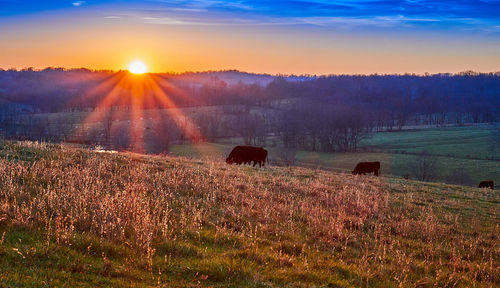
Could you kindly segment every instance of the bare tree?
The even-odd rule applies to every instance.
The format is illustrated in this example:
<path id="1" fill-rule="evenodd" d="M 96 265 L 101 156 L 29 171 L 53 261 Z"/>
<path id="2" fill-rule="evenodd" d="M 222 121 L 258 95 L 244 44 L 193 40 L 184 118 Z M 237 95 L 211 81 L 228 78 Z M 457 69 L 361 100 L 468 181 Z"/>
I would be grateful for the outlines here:
<path id="1" fill-rule="evenodd" d="M 148 142 L 148 152 L 153 153 L 167 153 L 169 150 L 169 145 L 172 140 L 173 136 L 172 131 L 168 128 L 169 126 L 167 123 L 157 122 L 152 125 L 152 136 Z"/>
<path id="2" fill-rule="evenodd" d="M 437 157 L 426 152 L 424 152 L 416 158 L 410 165 L 410 169 L 415 179 L 422 181 L 431 181 L 437 177 L 437 163 L 438 159 Z"/>
<path id="3" fill-rule="evenodd" d="M 113 122 L 113 113 L 112 109 L 109 109 L 109 111 L 104 111 L 104 116 L 102 119 L 103 133 L 105 145 L 108 146 L 111 144 L 111 137 Z"/>
<path id="4" fill-rule="evenodd" d="M 259 125 L 261 121 L 260 120 L 258 116 L 253 114 L 249 111 L 248 110 L 246 114 L 241 115 L 239 119 L 240 121 L 241 132 L 244 139 L 245 144 L 249 145 L 251 144 L 255 144 Z"/>
<path id="5" fill-rule="evenodd" d="M 112 138 L 111 139 L 112 147 L 119 150 L 124 149 L 128 149 L 131 147 L 132 141 L 130 135 L 130 126 L 128 125 L 123 124 L 121 125 L 117 125 L 115 129 L 114 130 L 114 134 Z"/>

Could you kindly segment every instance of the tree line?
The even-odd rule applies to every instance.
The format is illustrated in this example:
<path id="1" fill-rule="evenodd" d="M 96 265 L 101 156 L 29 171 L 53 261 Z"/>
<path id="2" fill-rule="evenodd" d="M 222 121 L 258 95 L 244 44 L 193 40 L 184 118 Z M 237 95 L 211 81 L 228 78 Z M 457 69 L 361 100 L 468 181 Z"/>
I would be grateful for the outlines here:
<path id="1" fill-rule="evenodd" d="M 197 113 L 190 115 L 196 127 L 206 140 L 237 136 L 242 137 L 247 144 L 266 145 L 270 141 L 291 149 L 298 148 L 319 151 L 356 151 L 360 142 L 371 132 L 399 130 L 412 125 L 461 125 L 465 123 L 483 123 L 498 122 L 500 117 L 500 73 L 481 73 L 467 72 L 456 74 L 414 75 L 357 75 L 305 76 L 276 76 L 251 74 L 234 71 L 178 74 L 153 74 L 149 76 L 151 84 L 143 86 L 138 92 L 133 83 L 127 83 L 127 72 L 93 71 L 86 69 L 71 69 L 50 68 L 43 70 L 0 70 L 0 128 L 4 136 L 22 136 L 36 139 L 52 137 L 55 141 L 69 137 L 64 133 L 73 134 L 75 129 L 81 129 L 81 136 L 108 143 L 118 129 L 109 115 L 105 117 L 91 129 L 94 135 L 75 123 L 60 123 L 55 127 L 49 120 L 32 116 L 40 113 L 113 111 L 150 110 L 161 108 L 180 108 L 214 106 L 220 108 L 209 113 Z M 149 127 L 143 128 L 158 131 L 159 139 L 171 141 L 186 139 L 182 122 L 167 113 Z M 122 122 L 120 136 L 134 130 L 130 127 L 124 127 Z M 50 129 L 63 132 L 52 133 Z"/>

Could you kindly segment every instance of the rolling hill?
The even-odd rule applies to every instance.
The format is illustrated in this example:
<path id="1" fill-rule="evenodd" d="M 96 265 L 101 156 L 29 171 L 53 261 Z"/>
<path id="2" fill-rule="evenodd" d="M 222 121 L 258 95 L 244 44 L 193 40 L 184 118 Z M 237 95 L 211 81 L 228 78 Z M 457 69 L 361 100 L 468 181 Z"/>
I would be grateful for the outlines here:
<path id="1" fill-rule="evenodd" d="M 0 147 L 0 287 L 78 286 L 83 287 L 107 286 L 122 287 L 323 287 L 490 287 L 500 285 L 500 196 L 498 191 L 390 178 L 363 177 L 300 167 L 268 167 L 261 169 L 231 166 L 216 161 L 125 153 L 100 153 L 61 144 L 2 141 Z"/>

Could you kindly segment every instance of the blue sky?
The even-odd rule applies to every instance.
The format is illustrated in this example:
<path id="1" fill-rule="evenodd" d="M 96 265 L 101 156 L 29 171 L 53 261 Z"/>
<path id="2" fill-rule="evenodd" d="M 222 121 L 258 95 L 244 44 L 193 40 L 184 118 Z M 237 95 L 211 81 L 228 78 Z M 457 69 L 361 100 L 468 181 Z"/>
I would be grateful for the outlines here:
<path id="1" fill-rule="evenodd" d="M 280 0 L 245 0 L 237 1 L 203 0 L 188 1 L 178 0 L 121 1 L 117 0 L 100 1 L 90 0 L 86 1 L 70 0 L 44 1 L 22 0 L 0 0 L 0 17 L 20 15 L 30 13 L 78 8 L 92 8 L 107 7 L 109 13 L 113 13 L 130 16 L 139 15 L 153 23 L 165 23 L 167 19 L 180 23 L 206 25 L 228 24 L 263 25 L 305 25 L 354 27 L 352 26 L 381 27 L 388 28 L 402 26 L 423 31 L 427 30 L 442 29 L 496 33 L 500 32 L 500 0 L 481 0 L 457 1 L 435 0 L 362 0 L 355 1 L 349 0 L 337 1 L 315 0 L 288 1 Z"/>

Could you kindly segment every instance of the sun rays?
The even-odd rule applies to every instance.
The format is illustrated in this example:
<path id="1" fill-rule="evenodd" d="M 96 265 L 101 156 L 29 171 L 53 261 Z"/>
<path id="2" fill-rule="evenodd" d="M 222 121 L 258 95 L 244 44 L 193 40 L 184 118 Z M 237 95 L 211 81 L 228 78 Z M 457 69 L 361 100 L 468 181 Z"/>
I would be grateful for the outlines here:
<path id="1" fill-rule="evenodd" d="M 99 102 L 93 112 L 86 116 L 82 124 L 83 133 L 94 133 L 107 145 L 111 146 L 110 139 L 121 138 L 127 147 L 122 147 L 137 152 L 147 152 L 147 134 L 159 135 L 167 129 L 176 128 L 181 134 L 181 138 L 193 142 L 199 142 L 204 138 L 195 122 L 177 106 L 170 93 L 175 93 L 178 97 L 191 98 L 186 92 L 159 76 L 154 74 L 138 74 L 131 71 L 118 71 L 113 77 L 104 80 L 97 86 L 85 93 L 81 98 L 86 99 L 91 99 L 100 95 L 105 95 Z M 175 125 L 175 127 L 165 127 L 169 125 Z M 169 142 L 172 139 L 164 139 Z"/>

